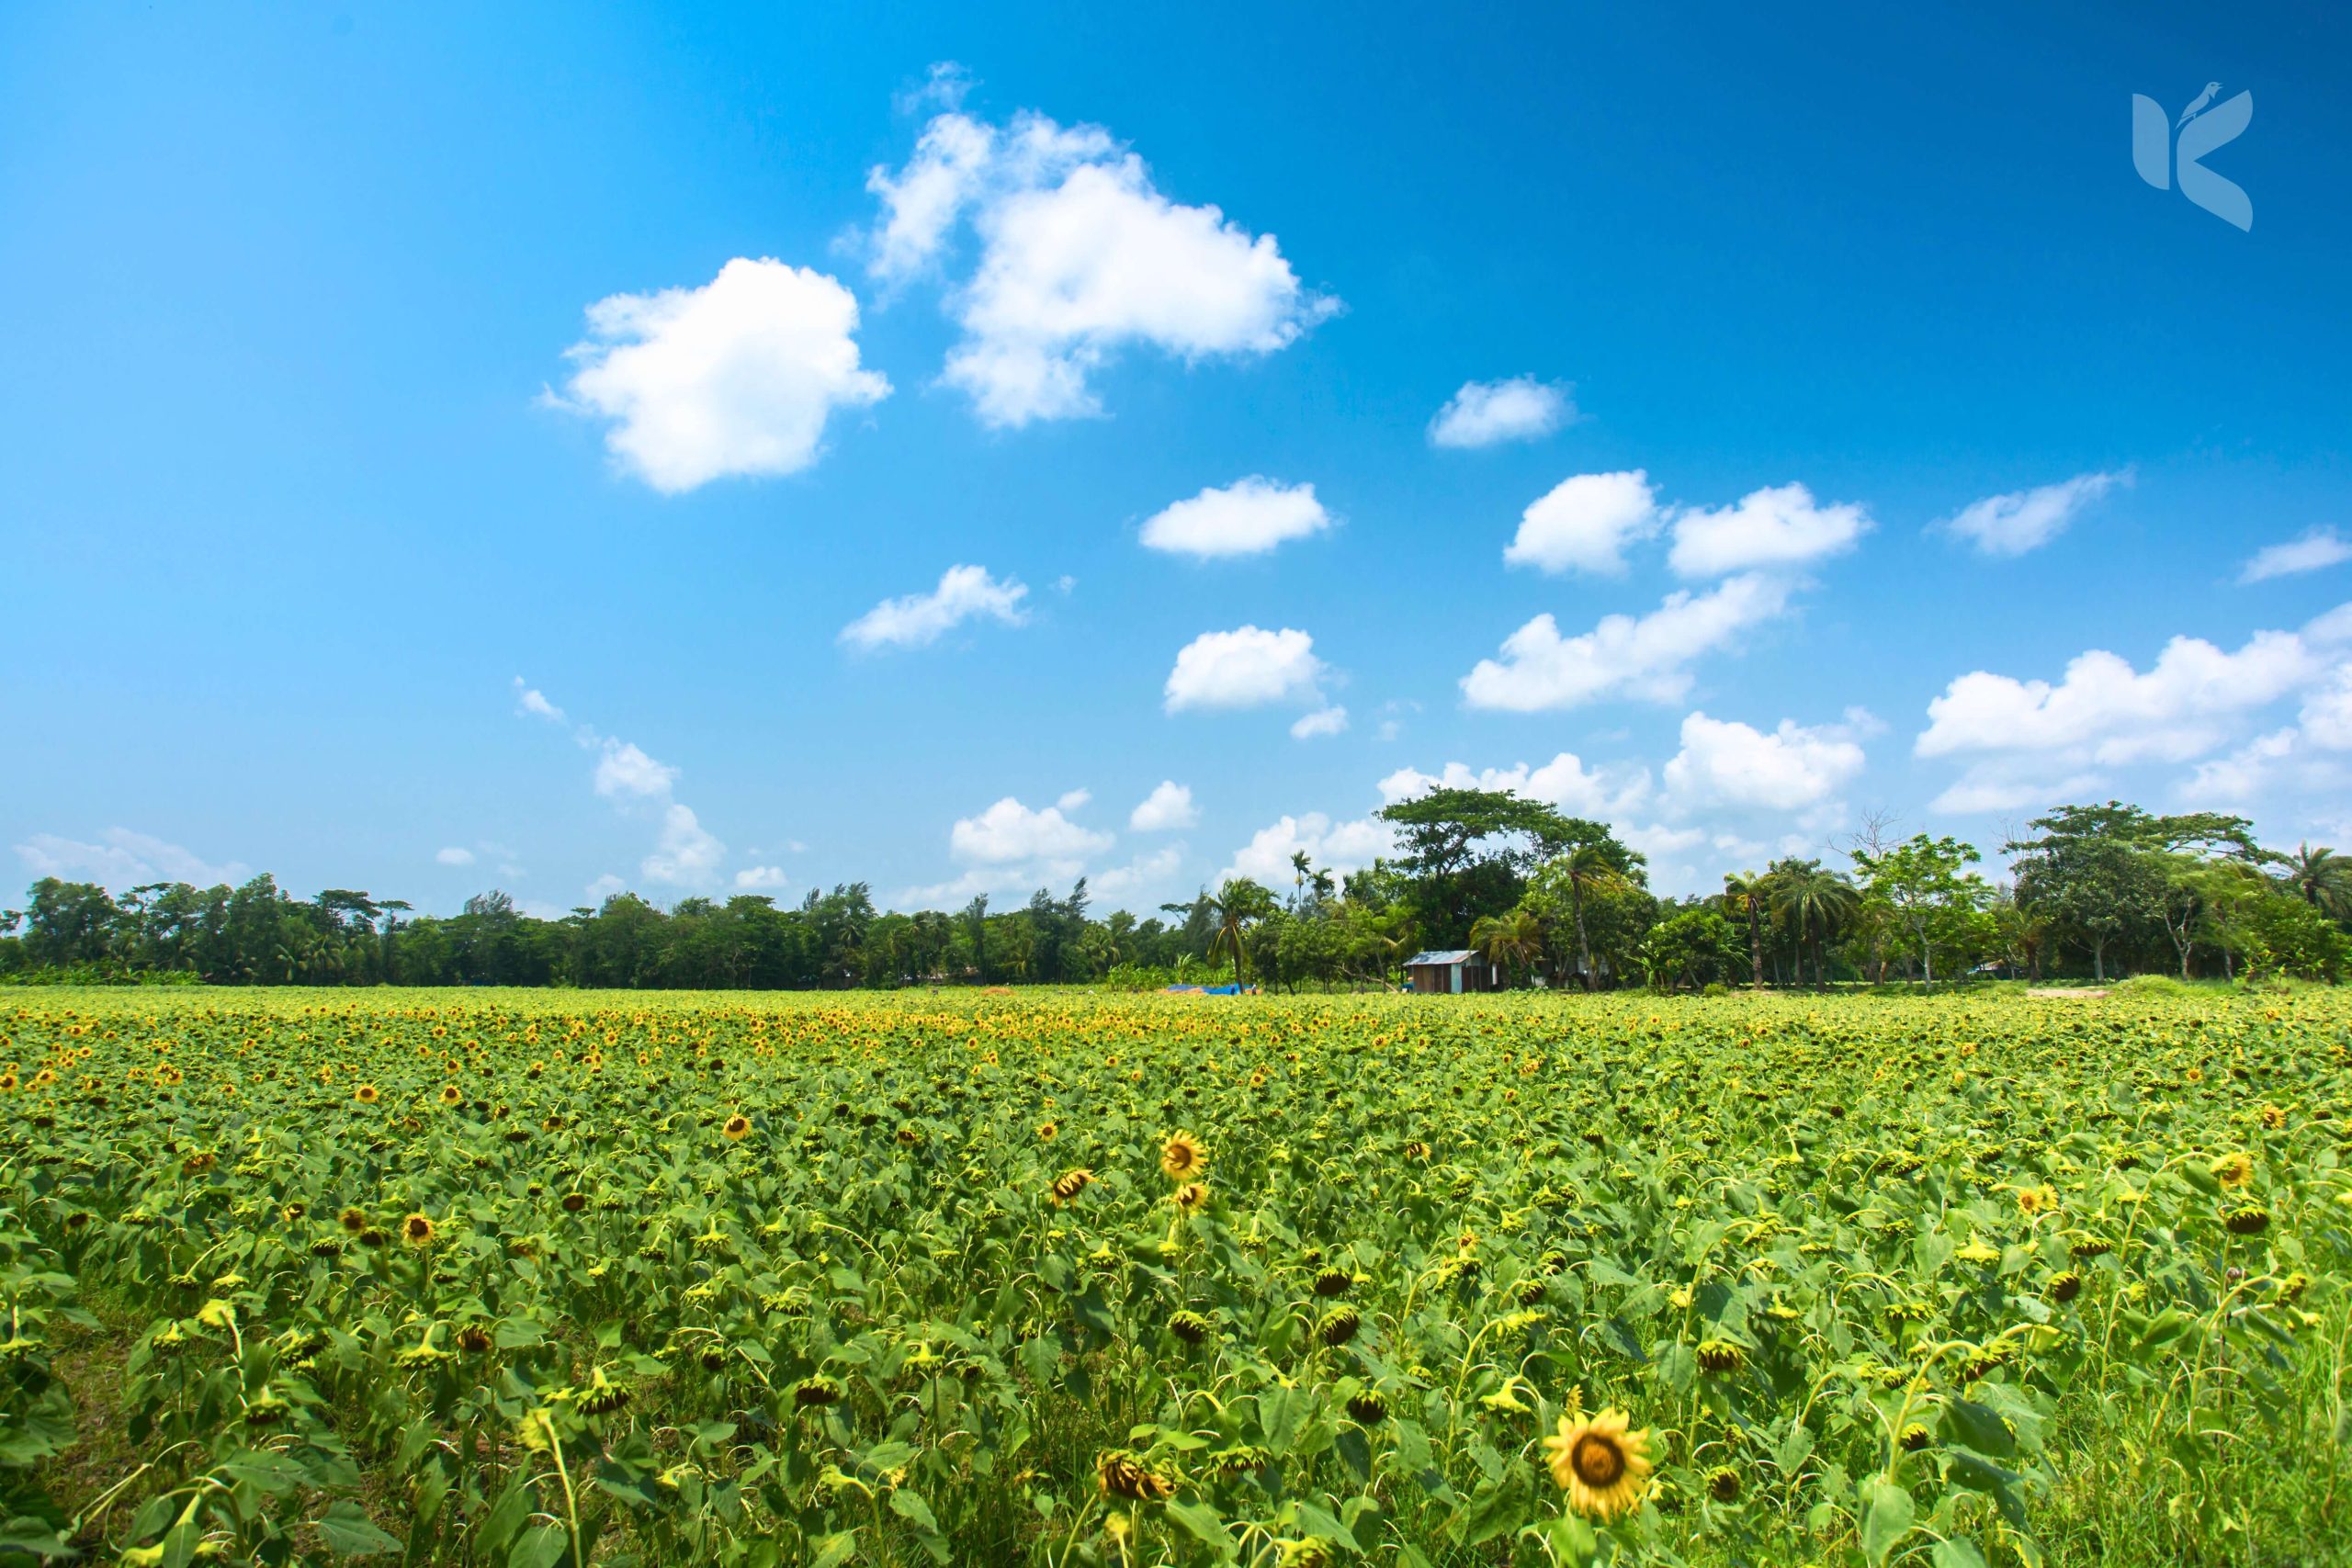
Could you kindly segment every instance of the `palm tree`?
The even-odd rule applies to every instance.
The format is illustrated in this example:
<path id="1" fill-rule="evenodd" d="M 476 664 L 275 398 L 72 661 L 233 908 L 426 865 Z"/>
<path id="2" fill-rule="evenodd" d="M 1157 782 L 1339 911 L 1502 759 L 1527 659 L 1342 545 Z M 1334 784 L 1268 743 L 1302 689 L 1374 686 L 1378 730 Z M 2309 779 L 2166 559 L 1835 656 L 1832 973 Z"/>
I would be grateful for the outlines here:
<path id="1" fill-rule="evenodd" d="M 1586 893 L 1620 891 L 1631 886 L 1627 878 L 1599 843 L 1587 842 L 1576 845 L 1552 862 L 1567 885 L 1577 939 L 1581 985 L 1589 991 L 1592 988 L 1594 968 L 1584 910 Z"/>
<path id="2" fill-rule="evenodd" d="M 1482 917 L 1474 925 L 1470 933 L 1471 944 L 1498 967 L 1508 973 L 1514 967 L 1525 965 L 1544 950 L 1544 935 L 1539 919 L 1533 912 L 1521 906 L 1505 914 Z"/>
<path id="3" fill-rule="evenodd" d="M 1860 909 L 1860 894 L 1841 875 L 1808 863 L 1792 866 L 1781 879 L 1771 897 L 1775 914 L 1794 927 L 1799 936 L 1800 971 L 1804 943 L 1810 939 L 1814 948 L 1815 982 L 1826 987 L 1825 945 Z"/>
<path id="4" fill-rule="evenodd" d="M 1215 895 L 1206 897 L 1210 912 L 1216 924 L 1206 952 L 1212 961 L 1221 953 L 1229 953 L 1233 959 L 1237 989 L 1243 982 L 1243 942 L 1246 922 L 1263 916 L 1272 897 L 1261 886 L 1248 878 L 1232 878 L 1224 883 Z"/>
<path id="5" fill-rule="evenodd" d="M 2352 919 L 2352 859 L 2325 847 L 2313 848 L 2304 841 L 2294 854 L 2285 858 L 2287 884 L 2311 905 L 2335 919 Z"/>
<path id="6" fill-rule="evenodd" d="M 1729 908 L 1741 914 L 1746 920 L 1751 954 L 1752 987 L 1760 992 L 1764 984 L 1760 941 L 1760 928 L 1762 918 L 1772 893 L 1773 883 L 1770 875 L 1750 871 L 1726 874 L 1721 901 Z"/>

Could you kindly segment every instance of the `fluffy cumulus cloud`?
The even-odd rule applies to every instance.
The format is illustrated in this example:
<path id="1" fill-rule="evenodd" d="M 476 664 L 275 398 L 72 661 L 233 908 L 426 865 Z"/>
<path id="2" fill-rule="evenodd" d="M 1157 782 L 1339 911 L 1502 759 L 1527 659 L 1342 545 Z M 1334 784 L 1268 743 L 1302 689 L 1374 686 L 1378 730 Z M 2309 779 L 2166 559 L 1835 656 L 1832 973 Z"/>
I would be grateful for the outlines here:
<path id="1" fill-rule="evenodd" d="M 575 744 L 594 757 L 590 779 L 597 795 L 612 802 L 622 817 L 644 821 L 650 815 L 656 827 L 655 845 L 639 862 L 639 874 L 649 882 L 692 890 L 710 889 L 720 882 L 727 845 L 702 825 L 695 810 L 674 797 L 681 769 L 654 758 L 633 742 L 599 732 L 593 725 L 571 722 L 560 708 L 518 676 L 514 681 L 519 716 L 558 724 L 568 729 Z M 602 899 L 626 886 L 608 873 L 587 889 L 592 897 Z M 501 865 L 502 874 L 521 874 L 518 867 Z M 759 875 L 774 868 L 754 867 L 745 874 Z M 507 852 L 486 844 L 492 853 L 506 856 Z"/>
<path id="2" fill-rule="evenodd" d="M 2240 572 L 2239 582 L 2248 584 L 2280 577 L 2325 569 L 2352 559 L 2352 540 L 2346 540 L 2330 526 L 2312 529 L 2294 540 L 2265 547 L 2249 558 Z"/>
<path id="3" fill-rule="evenodd" d="M 2195 805 L 2214 807 L 2244 805 L 2260 794 L 2270 780 L 2278 766 L 2296 754 L 2299 733 L 2290 727 L 2263 734 L 2233 751 L 2200 762 L 2181 790 L 2184 799 Z"/>
<path id="4" fill-rule="evenodd" d="M 1344 705 L 1332 705 L 1305 714 L 1293 723 L 1289 731 L 1294 739 L 1306 739 L 1334 737 L 1344 732 L 1349 725 L 1349 712 Z"/>
<path id="5" fill-rule="evenodd" d="M 1804 484 L 1793 483 L 1757 490 L 1728 507 L 1714 509 L 1684 508 L 1674 513 L 1668 564 L 1679 576 L 1713 577 L 1757 569 L 1793 569 L 1850 549 L 1874 525 L 1863 507 L 1853 503 L 1819 504 Z"/>
<path id="6" fill-rule="evenodd" d="M 656 761 L 635 744 L 606 736 L 598 742 L 594 781 L 596 793 L 607 798 L 665 796 L 672 791 L 680 770 Z"/>
<path id="7" fill-rule="evenodd" d="M 1114 841 L 1113 834 L 1085 828 L 1068 819 L 1061 804 L 1033 810 L 1012 796 L 1005 796 L 977 816 L 956 820 L 950 832 L 950 853 L 966 864 L 1005 865 L 1032 862 L 1053 863 L 1080 863 L 1086 857 L 1107 850 Z M 1084 801 L 1070 803 L 1070 810 Z"/>
<path id="8" fill-rule="evenodd" d="M 1130 813 L 1128 827 L 1133 830 L 1157 832 L 1184 829 L 1195 826 L 1200 818 L 1190 787 L 1167 780 L 1161 782 Z"/>
<path id="9" fill-rule="evenodd" d="M 1551 574 L 1568 571 L 1613 576 L 1624 573 L 1626 546 L 1654 536 L 1660 525 L 1656 493 L 1644 470 L 1579 475 L 1566 479 L 1525 509 L 1517 534 L 1503 554 L 1508 564 L 1532 566 Z"/>
<path id="10" fill-rule="evenodd" d="M 475 863 L 476 857 L 472 850 L 460 846 L 449 846 L 438 850 L 435 857 L 437 863 L 449 867 L 466 867 Z"/>
<path id="11" fill-rule="evenodd" d="M 738 892 L 760 894 L 774 893 L 788 885 L 789 878 L 781 867 L 774 865 L 755 865 L 738 870 L 733 876 L 733 886 Z"/>
<path id="12" fill-rule="evenodd" d="M 2338 626 L 2339 610 L 2296 631 L 2257 631 L 2235 652 L 2186 635 L 2170 640 L 2144 672 L 2114 652 L 2094 649 L 2075 658 L 2056 682 L 1976 671 L 1955 679 L 1928 705 L 1928 725 L 1914 743 L 1917 756 L 1964 758 L 1966 771 L 1933 803 L 1936 809 L 1969 811 L 2045 805 L 2053 797 L 2102 786 L 2102 770 L 2136 763 L 2207 761 L 2185 786 L 2188 793 L 2210 798 L 2249 789 L 2287 756 L 2335 732 L 2330 714 L 2348 678 L 2330 649 L 2352 625 Z M 2232 756 L 2210 755 L 2250 728 L 2263 708 L 2296 693 L 2303 697 L 2301 740 L 2291 728 L 2255 739 Z"/>
<path id="13" fill-rule="evenodd" d="M 1473 769 L 1460 761 L 1450 761 L 1435 775 L 1406 766 L 1379 780 L 1378 788 L 1385 803 L 1392 805 L 1438 788 L 1507 791 L 1552 805 L 1569 816 L 1609 821 L 1617 820 L 1640 808 L 1649 795 L 1651 781 L 1647 769 L 1623 765 L 1587 766 L 1576 753 L 1561 751 L 1549 762 L 1532 768 L 1523 761 L 1507 768 Z"/>
<path id="14" fill-rule="evenodd" d="M 1286 815 L 1253 834 L 1219 874 L 1219 880 L 1245 876 L 1272 887 L 1288 886 L 1295 875 L 1293 855 L 1303 851 L 1317 868 L 1341 876 L 1396 850 L 1394 829 L 1374 817 L 1337 822 L 1319 811 L 1298 816 Z"/>
<path id="15" fill-rule="evenodd" d="M 886 377 L 862 367 L 854 336 L 860 311 L 851 290 L 831 276 L 775 260 L 737 257 L 707 286 L 611 296 L 588 307 L 588 337 L 568 352 L 576 367 L 559 402 L 611 422 L 605 444 L 622 468 L 663 493 L 682 492 L 723 477 L 790 474 L 816 461 L 829 419 L 836 409 L 870 406 L 891 391 Z"/>
<path id="16" fill-rule="evenodd" d="M 1539 615 L 1505 640 L 1500 659 L 1481 660 L 1460 683 L 1470 707 L 1527 712 L 1569 708 L 1614 697 L 1669 702 L 1680 699 L 1692 684 L 1689 665 L 1706 653 L 1732 643 L 1751 628 L 1783 613 L 1792 583 L 1775 574 L 1749 573 L 1730 578 L 1703 592 L 1679 592 L 1667 597 L 1656 611 L 1638 616 L 1608 615 L 1589 632 L 1564 637 L 1551 614 Z"/>
<path id="17" fill-rule="evenodd" d="M 2337 664 L 2305 699 L 2298 716 L 2303 734 L 2312 744 L 2329 751 L 2352 751 L 2352 660 Z"/>
<path id="18" fill-rule="evenodd" d="M 967 220 L 978 248 L 968 276 L 949 285 L 948 306 L 963 334 L 948 355 L 943 379 L 967 393 L 984 423 L 1005 427 L 1103 412 L 1089 378 L 1125 350 L 1145 346 L 1188 361 L 1272 354 L 1338 307 L 1304 286 L 1272 234 L 1253 235 L 1214 206 L 1180 204 L 1159 190 L 1143 162 L 1099 126 L 1063 127 L 1043 115 L 1022 114 L 1001 128 L 956 109 L 932 118 L 905 166 L 868 175 L 882 214 L 870 237 L 870 269 L 887 283 L 941 266 Z"/>
<path id="19" fill-rule="evenodd" d="M 1715 719 L 1700 711 L 1687 715 L 1680 728 L 1680 748 L 1663 768 L 1663 779 L 1678 807 L 1686 810 L 1713 807 L 1793 813 L 1823 804 L 1859 773 L 1866 763 L 1863 750 L 1842 728 L 1806 728 L 1784 718 L 1775 731 L 1762 731 L 1742 722 Z"/>
<path id="20" fill-rule="evenodd" d="M 1107 899 L 1131 898 L 1165 885 L 1182 868 L 1186 852 L 1182 843 L 1171 843 L 1144 853 L 1125 864 L 1113 867 L 1092 879 L 1091 889 L 1098 897 Z"/>
<path id="21" fill-rule="evenodd" d="M 1253 475 L 1225 488 L 1206 488 L 1192 498 L 1173 503 L 1146 521 L 1140 532 L 1141 543 L 1148 548 L 1203 559 L 1264 553 L 1289 540 L 1306 537 L 1329 528 L 1333 520 L 1317 498 L 1312 483 L 1288 486 Z"/>
<path id="22" fill-rule="evenodd" d="M 1542 382 L 1531 375 L 1498 381 L 1465 383 L 1432 420 L 1428 434 L 1432 446 L 1452 448 L 1478 448 L 1513 441 L 1534 440 L 1551 434 L 1576 417 L 1569 386 Z"/>
<path id="23" fill-rule="evenodd" d="M 885 600 L 842 629 L 839 640 L 860 650 L 927 646 L 967 621 L 984 617 L 1020 626 L 1027 618 L 1022 604 L 1029 590 L 1015 579 L 996 580 L 983 567 L 959 564 L 947 569 L 933 592 Z"/>
<path id="24" fill-rule="evenodd" d="M 1982 553 L 1993 557 L 2016 557 L 2043 546 L 2065 530 L 2081 512 L 2114 488 L 2132 483 L 2131 472 L 2088 472 L 2057 483 L 1978 500 L 1941 524 L 1943 529 L 1970 543 Z"/>
<path id="25" fill-rule="evenodd" d="M 1180 650 L 1164 687 L 1165 707 L 1171 713 L 1193 709 L 1237 708 L 1295 701 L 1317 702 L 1327 666 L 1314 653 L 1311 635 L 1294 628 L 1269 630 L 1248 625 L 1230 631 L 1204 633 Z"/>
<path id="26" fill-rule="evenodd" d="M 210 863 L 181 846 L 153 836 L 117 826 L 105 829 L 95 841 L 79 840 L 51 833 L 36 833 L 12 847 L 29 876 L 93 882 L 117 889 L 162 881 L 181 882 L 205 887 L 244 883 L 254 873 L 241 862 Z"/>

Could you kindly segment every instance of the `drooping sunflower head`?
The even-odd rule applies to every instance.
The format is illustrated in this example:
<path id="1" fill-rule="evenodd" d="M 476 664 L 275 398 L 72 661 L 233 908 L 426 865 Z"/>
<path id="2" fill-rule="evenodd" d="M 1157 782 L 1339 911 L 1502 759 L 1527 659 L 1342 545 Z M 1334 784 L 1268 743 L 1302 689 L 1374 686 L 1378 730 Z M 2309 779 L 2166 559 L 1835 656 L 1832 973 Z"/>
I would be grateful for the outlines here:
<path id="1" fill-rule="evenodd" d="M 1355 1307 L 1343 1303 L 1324 1314 L 1317 1324 L 1317 1336 L 1324 1345 L 1334 1348 L 1346 1344 L 1355 1337 L 1362 1326 L 1362 1316 Z"/>
<path id="2" fill-rule="evenodd" d="M 1097 1485 L 1106 1497 L 1133 1502 L 1164 1502 L 1175 1494 L 1174 1479 L 1126 1449 L 1115 1449 L 1103 1452 L 1097 1460 Z"/>
<path id="3" fill-rule="evenodd" d="M 1385 1421 L 1390 1413 L 1389 1401 L 1378 1389 L 1365 1389 L 1349 1396 L 1345 1402 L 1345 1409 L 1351 1419 L 1363 1426 L 1374 1426 Z"/>
<path id="4" fill-rule="evenodd" d="M 2061 1304 L 2067 1303 L 2079 1295 L 2084 1284 L 2084 1278 L 2078 1271 L 2068 1269 L 2054 1275 L 2050 1281 L 2050 1293 L 2052 1300 Z"/>
<path id="5" fill-rule="evenodd" d="M 1738 1501 L 1742 1489 L 1742 1477 L 1738 1470 L 1729 1465 L 1720 1465 L 1708 1472 L 1705 1483 L 1710 1496 L 1716 1502 L 1728 1505 Z"/>
<path id="6" fill-rule="evenodd" d="M 1181 1309 L 1169 1315 L 1166 1325 L 1170 1333 L 1187 1345 L 1200 1345 L 1209 1335 L 1214 1327 L 1209 1319 L 1200 1313 L 1187 1309 Z"/>
<path id="7" fill-rule="evenodd" d="M 2251 1181 L 2254 1172 L 2253 1160 L 2245 1151 L 2236 1151 L 2213 1162 L 2209 1167 L 2209 1172 L 2223 1188 L 2233 1190 L 2244 1187 Z"/>
<path id="8" fill-rule="evenodd" d="M 1347 1269 L 1337 1268 L 1325 1268 L 1317 1272 L 1312 1283 L 1313 1292 L 1318 1296 L 1332 1298 L 1346 1294 L 1353 1284 L 1353 1277 Z"/>
<path id="9" fill-rule="evenodd" d="M 401 1236 L 410 1246 L 422 1247 L 431 1244 L 435 1233 L 435 1223 L 427 1215 L 420 1212 L 410 1214 L 401 1224 Z"/>
<path id="10" fill-rule="evenodd" d="M 1607 1521 L 1639 1507 L 1652 1467 L 1647 1455 L 1648 1431 L 1630 1429 L 1630 1416 L 1611 1407 L 1585 1419 L 1562 1416 L 1556 1432 L 1544 1438 L 1552 1477 L 1567 1495 L 1568 1506 L 1580 1515 Z"/>
<path id="11" fill-rule="evenodd" d="M 368 1228 L 368 1220 L 364 1213 L 356 1207 L 346 1207 L 339 1213 L 338 1222 L 345 1232 L 356 1235 Z"/>
<path id="12" fill-rule="evenodd" d="M 1746 1348 L 1735 1342 L 1718 1338 L 1710 1338 L 1700 1343 L 1696 1350 L 1696 1359 L 1702 1370 L 1710 1373 L 1726 1373 L 1736 1371 L 1746 1364 L 1747 1354 Z"/>
<path id="13" fill-rule="evenodd" d="M 2259 1203 L 2248 1203 L 2231 1210 L 2224 1219 L 2225 1228 L 2233 1235 L 2243 1236 L 2259 1235 L 2268 1229 L 2270 1215 Z"/>
<path id="14" fill-rule="evenodd" d="M 739 1141 L 747 1136 L 752 1130 L 752 1122 L 748 1117 L 739 1112 L 729 1117 L 721 1128 L 722 1136 L 730 1142 Z"/>
<path id="15" fill-rule="evenodd" d="M 1091 1169 L 1080 1168 L 1067 1171 L 1054 1180 L 1050 1189 L 1051 1199 L 1057 1204 L 1066 1203 L 1073 1200 L 1096 1179 Z"/>
<path id="16" fill-rule="evenodd" d="M 1204 1170 L 1208 1162 L 1207 1153 L 1199 1141 L 1189 1132 L 1181 1131 L 1172 1134 L 1164 1142 L 1160 1153 L 1160 1167 L 1170 1179 L 1180 1182 L 1194 1181 Z"/>

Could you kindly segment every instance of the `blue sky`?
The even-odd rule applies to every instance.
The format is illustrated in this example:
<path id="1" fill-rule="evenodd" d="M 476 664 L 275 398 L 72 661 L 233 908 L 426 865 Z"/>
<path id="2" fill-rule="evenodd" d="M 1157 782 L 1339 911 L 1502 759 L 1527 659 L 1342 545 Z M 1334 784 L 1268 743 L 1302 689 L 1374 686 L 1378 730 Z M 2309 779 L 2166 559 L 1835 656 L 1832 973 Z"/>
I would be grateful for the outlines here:
<path id="1" fill-rule="evenodd" d="M 1291 847 L 1344 868 L 1380 848 L 1370 811 L 1451 767 L 1612 819 L 1679 891 L 1789 848 L 1817 853 L 1874 810 L 1981 842 L 2064 797 L 2247 809 L 2273 842 L 2352 840 L 2351 508 L 2352 321 L 2342 277 L 2352 231 L 2352 18 L 2323 6 L 1715 9 L 1144 8 L 90 6 L 0 12 L 0 611 L 14 636 L 1 702 L 0 836 L 17 872 L 130 881 L 270 868 L 297 891 L 351 885 L 443 910 L 488 885 L 555 910 L 625 885 L 659 899 L 866 880 L 899 908 L 1093 877 L 1102 901 L 1148 908 L 1236 868 L 1286 876 Z M 2246 232 L 2133 173 L 2131 96 L 2178 116 L 2209 80 L 2260 109 L 2207 164 L 2250 196 Z"/>

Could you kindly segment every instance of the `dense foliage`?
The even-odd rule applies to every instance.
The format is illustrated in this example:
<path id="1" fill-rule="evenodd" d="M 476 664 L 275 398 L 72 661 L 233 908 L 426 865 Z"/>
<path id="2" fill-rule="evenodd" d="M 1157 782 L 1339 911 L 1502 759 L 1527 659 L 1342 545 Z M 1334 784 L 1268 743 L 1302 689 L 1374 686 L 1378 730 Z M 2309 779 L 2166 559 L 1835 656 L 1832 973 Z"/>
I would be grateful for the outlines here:
<path id="1" fill-rule="evenodd" d="M 2287 975 L 2335 981 L 2352 963 L 2352 860 L 2305 845 L 2291 855 L 2261 849 L 2245 819 L 2208 814 L 2154 818 L 2130 806 L 2064 807 L 2014 843 L 2014 884 L 1996 886 L 1975 871 L 1975 846 L 1923 833 L 1894 842 L 1872 827 L 1847 843 L 1848 870 L 1793 856 L 1728 878 L 1722 896 L 1676 900 L 1651 892 L 1644 859 L 1603 826 L 1503 793 L 1448 787 L 1385 808 L 1399 854 L 1340 879 L 1296 854 L 1287 890 L 1237 878 L 1150 916 L 1093 911 L 1083 879 L 1061 897 L 1041 888 L 1024 906 L 991 910 L 985 896 L 956 911 L 883 912 L 865 884 L 848 884 L 780 908 L 770 897 L 687 897 L 667 910 L 626 892 L 554 920 L 527 916 L 502 891 L 477 896 L 454 918 L 416 917 L 408 904 L 344 888 L 298 900 L 265 874 L 235 888 L 156 883 L 122 893 L 48 877 L 31 886 L 24 911 L 0 911 L 0 981 L 85 983 L 181 976 L 227 984 L 482 985 L 757 989 L 885 987 L 933 983 L 1109 983 L 1133 988 L 1222 977 L 1285 988 L 1385 986 L 1417 948 L 1476 948 L 1514 983 L 1666 988 L 1948 978 L 1991 970 L 2018 976 L 2176 971 L 2180 976 Z"/>
<path id="2" fill-rule="evenodd" d="M 1933 1564 L 2290 1561 L 2348 1528 L 2346 1425 L 2352 1007 L 2332 991 L 2267 998 L 1112 998 L 978 991 L 850 998 L 119 989 L 28 993 L 0 1013 L 0 1281 L 11 1320 L 0 1387 L 0 1516 L 18 1551 L 163 1564 L 378 1554 L 417 1563 L 1385 1563 L 1619 1561 Z"/>

